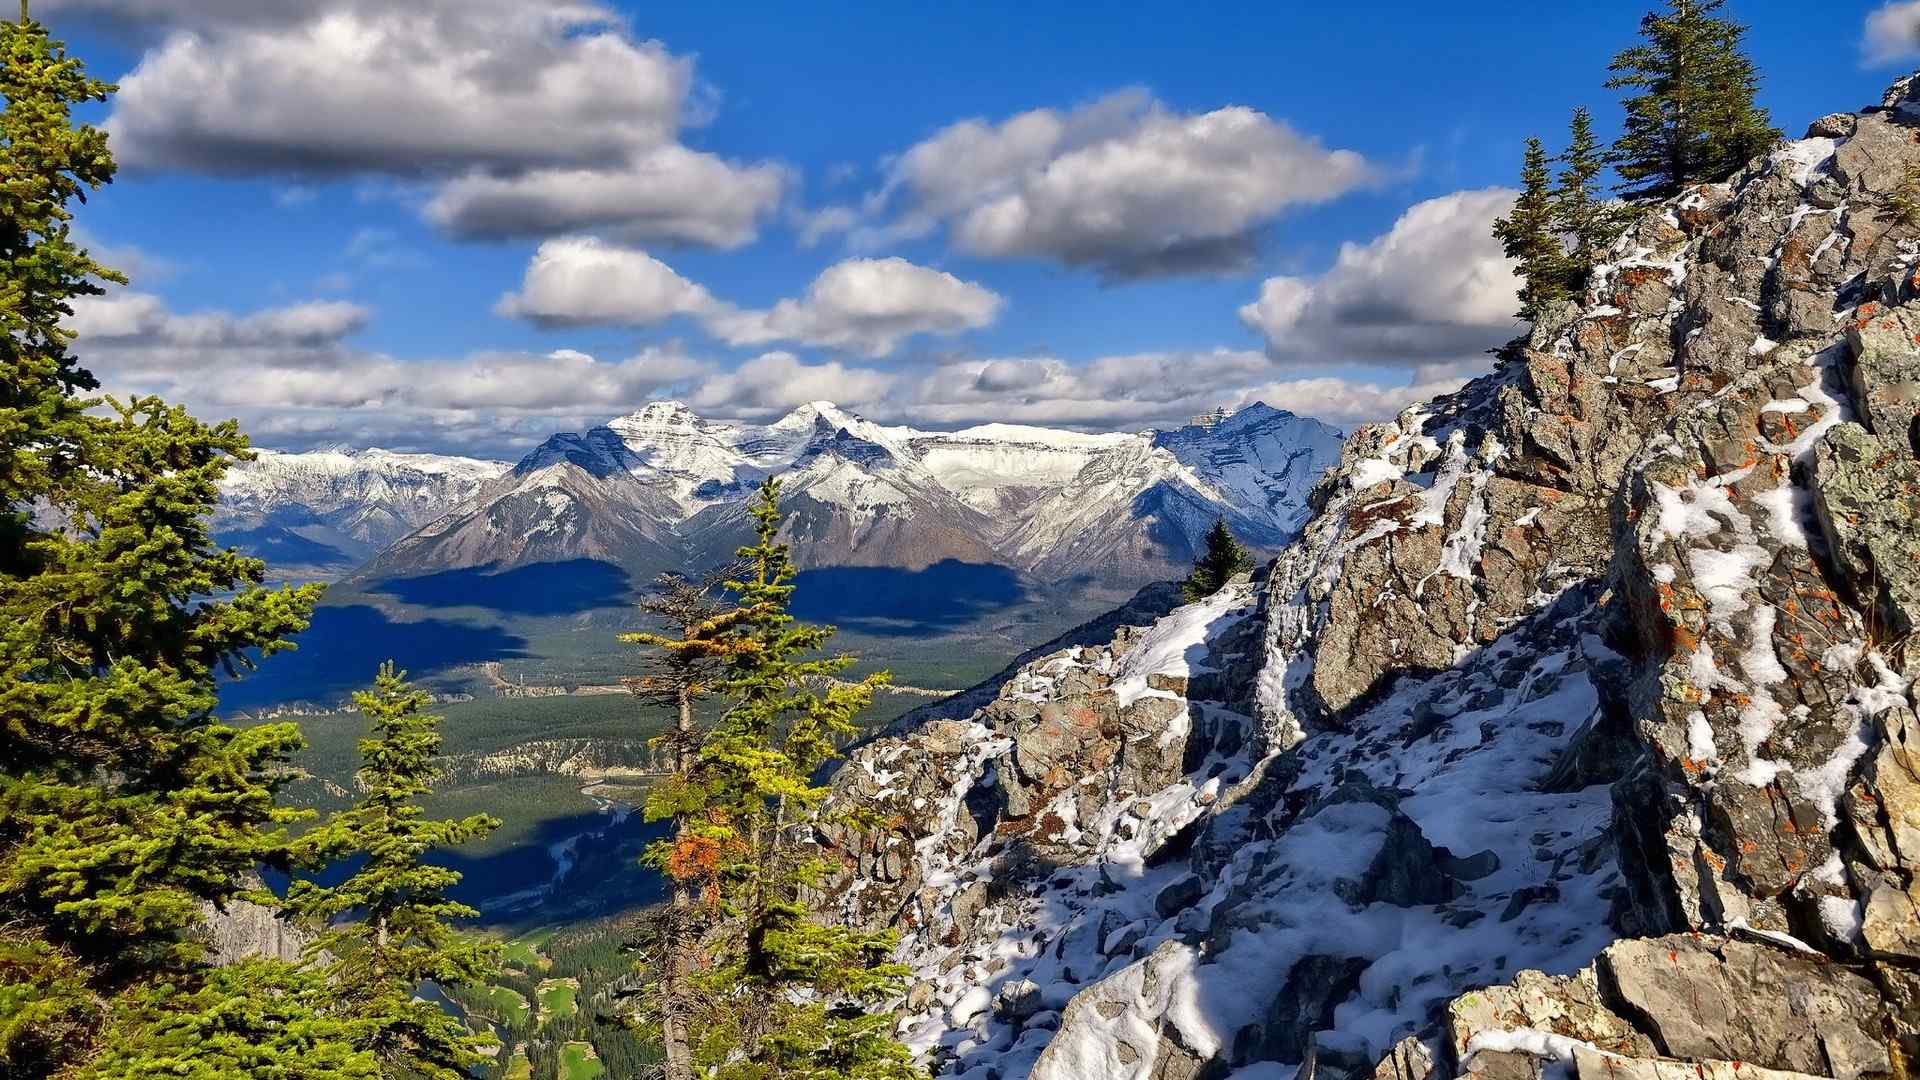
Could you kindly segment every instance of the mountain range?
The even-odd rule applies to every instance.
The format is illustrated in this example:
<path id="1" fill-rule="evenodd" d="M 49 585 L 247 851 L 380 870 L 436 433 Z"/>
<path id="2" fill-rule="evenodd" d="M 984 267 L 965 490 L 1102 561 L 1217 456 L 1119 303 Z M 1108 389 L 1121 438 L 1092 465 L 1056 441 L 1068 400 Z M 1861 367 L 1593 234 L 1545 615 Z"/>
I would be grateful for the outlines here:
<path id="1" fill-rule="evenodd" d="M 264 559 L 287 576 L 331 577 L 346 573 L 412 530 L 434 521 L 478 494 L 485 484 L 509 472 L 509 463 L 442 455 L 396 453 L 380 449 L 328 449 L 298 454 L 258 449 L 254 460 L 237 464 L 224 478 L 213 524 L 220 540 Z"/>
<path id="2" fill-rule="evenodd" d="M 610 563 L 638 580 L 664 570 L 694 569 L 722 562 L 750 534 L 749 499 L 763 477 L 781 475 L 788 537 L 799 566 L 894 568 L 916 572 L 944 564 L 1000 567 L 1037 583 L 1083 581 L 1125 589 L 1166 575 L 1191 561 L 1209 525 L 1223 516 L 1250 547 L 1272 550 L 1287 542 L 1306 518 L 1306 493 L 1338 456 L 1342 434 L 1323 423 L 1257 403 L 1215 422 L 1166 431 L 1091 434 L 998 423 L 943 433 L 876 424 L 825 401 L 809 403 L 764 426 L 706 420 L 681 403 L 663 400 L 582 433 L 556 433 L 511 467 L 500 462 L 386 452 L 263 453 L 228 477 L 220 519 L 223 537 L 280 565 L 325 569 L 364 584 L 486 567 L 490 573 L 539 564 Z"/>

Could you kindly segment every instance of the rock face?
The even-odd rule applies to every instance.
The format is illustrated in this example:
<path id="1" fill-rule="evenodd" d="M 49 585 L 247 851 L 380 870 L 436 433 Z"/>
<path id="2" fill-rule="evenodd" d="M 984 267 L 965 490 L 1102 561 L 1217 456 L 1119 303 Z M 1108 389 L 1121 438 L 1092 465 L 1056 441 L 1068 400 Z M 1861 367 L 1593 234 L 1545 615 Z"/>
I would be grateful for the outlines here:
<path id="1" fill-rule="evenodd" d="M 916 983 L 899 1009 L 901 1031 L 940 1075 L 989 1080 L 1320 1075 L 1542 1077 L 1550 1065 L 1586 1077 L 1905 1076 L 1920 1049 L 1920 731 L 1913 694 L 1920 615 L 1920 227 L 1887 209 L 1920 164 L 1920 94 L 1904 79 L 1878 108 L 1833 116 L 1731 179 L 1648 208 L 1595 275 L 1589 294 L 1505 349 L 1493 374 L 1353 436 L 1312 497 L 1313 518 L 1257 581 L 1033 661 L 958 709 L 912 716 L 857 752 L 835 780 L 833 801 L 879 809 L 887 832 L 819 836 L 845 876 L 826 892 L 839 916 L 898 929 Z"/>

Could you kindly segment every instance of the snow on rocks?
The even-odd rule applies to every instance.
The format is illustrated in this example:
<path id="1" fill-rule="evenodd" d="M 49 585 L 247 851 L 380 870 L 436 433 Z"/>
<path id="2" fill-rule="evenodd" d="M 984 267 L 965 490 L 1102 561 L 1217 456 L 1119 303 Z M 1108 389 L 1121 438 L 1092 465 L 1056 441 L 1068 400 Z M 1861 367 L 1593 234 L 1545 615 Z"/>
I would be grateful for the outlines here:
<path id="1" fill-rule="evenodd" d="M 1330 1076 L 1538 1078 L 1546 1065 L 1589 1077 L 1878 1076 L 1920 1048 L 1920 720 L 1915 720 L 1911 629 L 1920 613 L 1920 488 L 1911 386 L 1920 370 L 1920 226 L 1877 211 L 1920 162 L 1906 117 L 1920 115 L 1906 82 L 1884 110 L 1820 122 L 1813 137 L 1640 217 L 1596 274 L 1587 303 L 1548 314 L 1484 379 L 1354 436 L 1312 497 L 1313 517 L 1254 588 L 1029 667 L 964 729 L 981 747 L 911 754 L 963 763 L 925 786 L 939 810 L 904 828 L 939 838 L 939 887 L 925 889 L 911 867 L 875 883 L 894 892 L 915 985 L 900 1009 L 901 1030 L 940 1074 L 975 1080 Z"/>

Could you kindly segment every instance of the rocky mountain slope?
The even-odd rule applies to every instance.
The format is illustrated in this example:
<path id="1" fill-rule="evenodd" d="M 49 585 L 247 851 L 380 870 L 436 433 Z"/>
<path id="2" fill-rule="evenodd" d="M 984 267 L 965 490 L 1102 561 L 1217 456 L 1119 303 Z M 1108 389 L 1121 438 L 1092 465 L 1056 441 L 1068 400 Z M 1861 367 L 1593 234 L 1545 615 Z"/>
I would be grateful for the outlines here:
<path id="1" fill-rule="evenodd" d="M 1093 645 L 1031 661 L 969 715 L 918 713 L 856 751 L 835 778 L 832 805 L 874 808 L 891 827 L 871 836 L 823 826 L 816 840 L 842 870 L 820 901 L 842 917 L 899 929 L 914 976 L 899 1028 L 941 1075 L 984 1080 L 1286 1080 L 1316 1076 L 1649 1077 L 1908 1076 L 1920 1042 L 1920 725 L 1914 713 L 1920 553 L 1920 221 L 1902 211 L 1920 196 L 1920 86 L 1908 79 L 1863 113 L 1835 115 L 1734 178 L 1651 208 L 1617 246 L 1586 297 L 1507 349 L 1493 374 L 1350 438 L 1337 468 L 1315 489 L 1306 529 L 1259 577 Z"/>
<path id="2" fill-rule="evenodd" d="M 1256 403 L 1216 426 L 1159 433 L 1088 435 L 1005 424 L 938 433 L 874 424 L 826 402 L 811 403 L 762 428 L 705 421 L 679 402 L 658 402 L 585 433 L 556 435 L 452 513 L 399 540 L 364 569 L 362 578 L 393 578 L 458 568 L 592 559 L 644 572 L 709 564 L 727 557 L 750 532 L 746 504 L 761 477 L 783 474 L 789 538 L 802 566 L 874 566 L 920 570 L 947 560 L 1007 566 L 1050 582 L 1085 575 L 1137 585 L 1189 560 L 1208 526 L 1225 515 L 1248 543 L 1276 550 L 1303 522 L 1305 492 L 1338 455 L 1339 433 L 1317 422 Z"/>
<path id="3" fill-rule="evenodd" d="M 223 480 L 214 525 L 223 540 L 267 560 L 280 569 L 328 575 L 346 571 L 405 534 L 436 519 L 472 497 L 486 484 L 507 472 L 507 463 L 439 455 L 407 454 L 371 449 L 287 453 L 261 449 L 254 461 L 235 464 Z"/>

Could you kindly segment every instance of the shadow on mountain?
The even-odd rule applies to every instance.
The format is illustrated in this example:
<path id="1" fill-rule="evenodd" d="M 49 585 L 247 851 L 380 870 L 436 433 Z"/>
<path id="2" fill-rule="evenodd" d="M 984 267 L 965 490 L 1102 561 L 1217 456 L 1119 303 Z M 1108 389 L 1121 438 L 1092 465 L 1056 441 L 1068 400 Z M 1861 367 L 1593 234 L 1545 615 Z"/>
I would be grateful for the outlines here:
<path id="1" fill-rule="evenodd" d="M 247 555 L 264 560 L 275 566 L 294 566 L 324 568 L 349 568 L 359 560 L 359 555 L 303 535 L 293 529 L 270 524 L 251 529 L 224 531 L 215 536 L 216 543 L 237 548 Z"/>
<path id="2" fill-rule="evenodd" d="M 888 567 L 827 567 L 803 571 L 797 577 L 793 613 L 806 621 L 830 623 L 847 631 L 886 637 L 906 637 L 957 630 L 987 614 L 1026 601 L 1030 591 L 1017 572 L 1006 566 L 945 560 L 918 571 Z"/>
<path id="3" fill-rule="evenodd" d="M 489 566 L 448 570 L 420 576 L 385 580 L 370 590 L 410 604 L 438 608 L 477 607 L 507 615 L 558 616 L 595 608 L 623 606 L 629 601 L 633 581 L 627 571 L 611 563 L 586 558 L 559 562 L 537 563 L 500 571 Z"/>
<path id="4" fill-rule="evenodd" d="M 356 605 L 319 608 L 309 629 L 295 639 L 298 649 L 268 657 L 259 668 L 223 685 L 220 692 L 224 708 L 252 708 L 289 702 L 332 704 L 371 682 L 380 663 L 391 658 L 416 681 L 462 664 L 522 657 L 528 642 L 498 627 L 447 620 L 396 621 L 374 606 Z"/>

